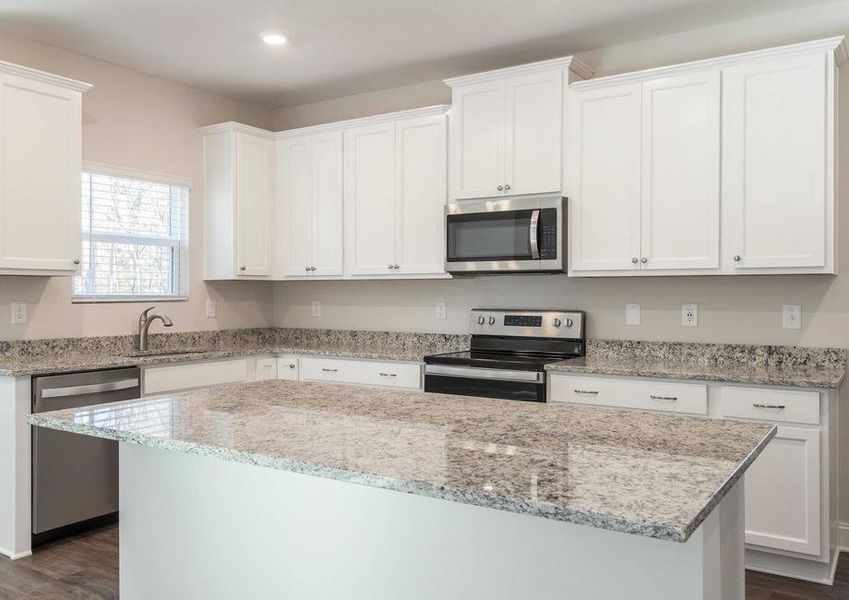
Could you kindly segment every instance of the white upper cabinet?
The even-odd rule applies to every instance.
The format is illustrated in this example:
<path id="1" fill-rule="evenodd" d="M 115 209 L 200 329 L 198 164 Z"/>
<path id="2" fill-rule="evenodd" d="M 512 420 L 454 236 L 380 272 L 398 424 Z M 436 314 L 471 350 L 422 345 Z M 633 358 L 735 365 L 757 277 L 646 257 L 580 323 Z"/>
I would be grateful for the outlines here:
<path id="1" fill-rule="evenodd" d="M 723 71 L 723 194 L 728 217 L 728 245 L 726 258 L 734 270 L 807 267 L 833 271 L 833 235 L 834 64 L 830 54 L 819 53 L 785 57 L 763 62 L 734 66 Z"/>
<path id="2" fill-rule="evenodd" d="M 278 263 L 281 267 L 283 277 L 328 276 L 341 276 L 343 272 L 342 191 L 342 132 L 337 131 L 282 139 L 277 142 L 278 180 Z"/>
<path id="3" fill-rule="evenodd" d="M 447 129 L 445 108 L 409 111 L 417 115 L 376 124 L 346 129 L 344 135 L 345 154 L 346 272 L 353 276 L 444 276 L 444 208 L 447 197 Z"/>
<path id="4" fill-rule="evenodd" d="M 73 275 L 78 268 L 81 251 L 81 94 L 92 86 L 87 84 L 6 63 L 0 63 L 0 192 L 0 274 Z"/>
<path id="5" fill-rule="evenodd" d="M 348 257 L 350 273 L 356 275 L 391 274 L 395 272 L 395 216 L 396 212 L 395 167 L 395 124 L 391 122 L 382 124 L 365 126 L 346 130 L 344 135 L 345 153 L 345 197 L 349 250 Z"/>
<path id="6" fill-rule="evenodd" d="M 622 85 L 569 93 L 569 145 L 567 156 L 569 171 L 567 185 L 569 189 L 570 261 L 572 271 L 640 270 L 640 219 L 641 87 L 638 82 Z"/>
<path id="7" fill-rule="evenodd" d="M 574 78 L 588 77 L 592 72 L 589 68 L 570 57 L 451 79 L 444 82 L 451 87 L 453 100 L 450 143 L 451 199 L 476 198 L 560 191 L 562 186 L 563 102 L 564 85 Z"/>
<path id="8" fill-rule="evenodd" d="M 834 38 L 576 83 L 568 91 L 565 195 L 570 198 L 570 274 L 587 276 L 749 273 L 835 273 L 835 132 L 836 66 L 846 58 L 843 38 Z"/>
<path id="9" fill-rule="evenodd" d="M 719 175 L 720 161 L 720 75 L 718 70 L 656 79 L 642 83 L 642 205 L 641 265 L 642 269 L 715 269 L 719 267 L 720 217 Z"/>
<path id="10" fill-rule="evenodd" d="M 275 177 L 274 143 L 270 132 L 235 123 L 224 123 L 204 128 L 205 194 L 205 230 L 204 251 L 205 279 L 268 278 L 271 274 L 272 266 L 271 251 L 274 209 L 273 201 Z"/>

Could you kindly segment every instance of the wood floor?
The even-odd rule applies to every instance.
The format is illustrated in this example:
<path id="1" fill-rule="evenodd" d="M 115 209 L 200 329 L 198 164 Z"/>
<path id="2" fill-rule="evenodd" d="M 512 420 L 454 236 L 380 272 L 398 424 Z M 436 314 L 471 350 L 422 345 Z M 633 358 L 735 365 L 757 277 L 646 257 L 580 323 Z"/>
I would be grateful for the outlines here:
<path id="1" fill-rule="evenodd" d="M 16 561 L 0 558 L 0 599 L 34 599 L 53 600 L 76 599 L 118 599 L 118 526 L 110 526 L 102 529 L 73 537 L 39 548 L 33 556 Z M 839 564 L 834 586 L 826 586 L 747 571 L 746 600 L 849 600 L 849 553 L 843 553 Z"/>

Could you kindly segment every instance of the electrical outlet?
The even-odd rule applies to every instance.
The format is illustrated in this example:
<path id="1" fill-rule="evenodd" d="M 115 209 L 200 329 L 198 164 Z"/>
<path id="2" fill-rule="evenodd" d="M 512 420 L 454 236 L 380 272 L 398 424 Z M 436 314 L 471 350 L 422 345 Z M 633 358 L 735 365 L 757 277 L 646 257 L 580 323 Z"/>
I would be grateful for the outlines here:
<path id="1" fill-rule="evenodd" d="M 625 319 L 626 325 L 636 326 L 640 325 L 641 319 L 641 309 L 640 304 L 626 304 L 625 309 Z"/>
<path id="2" fill-rule="evenodd" d="M 208 298 L 206 301 L 206 318 L 216 318 L 216 302 L 213 300 Z"/>
<path id="3" fill-rule="evenodd" d="M 445 302 L 436 302 L 435 317 L 438 320 L 445 320 L 447 317 L 447 306 Z"/>
<path id="4" fill-rule="evenodd" d="M 23 324 L 27 322 L 27 304 L 23 302 L 11 302 L 11 324 Z"/>
<path id="5" fill-rule="evenodd" d="M 322 308 L 321 301 L 317 300 L 312 300 L 312 317 L 321 317 L 322 312 Z"/>
<path id="6" fill-rule="evenodd" d="M 682 304 L 682 326 L 694 327 L 698 326 L 698 304 Z"/>
<path id="7" fill-rule="evenodd" d="M 782 315 L 783 327 L 785 329 L 801 329 L 802 321 L 802 305 L 783 305 Z"/>

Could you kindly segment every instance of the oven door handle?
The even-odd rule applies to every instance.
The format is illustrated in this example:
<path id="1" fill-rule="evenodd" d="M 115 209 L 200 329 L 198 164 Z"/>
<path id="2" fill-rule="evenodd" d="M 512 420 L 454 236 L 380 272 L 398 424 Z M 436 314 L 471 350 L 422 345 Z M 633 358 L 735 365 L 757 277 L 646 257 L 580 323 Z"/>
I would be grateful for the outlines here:
<path id="1" fill-rule="evenodd" d="M 536 383 L 540 384 L 545 382 L 545 372 L 512 370 L 492 369 L 456 366 L 427 364 L 425 367 L 425 374 L 449 377 L 476 379 L 486 379 L 504 381 L 523 382 Z"/>
<path id="2" fill-rule="evenodd" d="M 540 257 L 538 242 L 538 230 L 540 211 L 541 210 L 537 209 L 532 211 L 530 222 L 529 237 L 531 253 L 533 259 L 539 259 Z"/>

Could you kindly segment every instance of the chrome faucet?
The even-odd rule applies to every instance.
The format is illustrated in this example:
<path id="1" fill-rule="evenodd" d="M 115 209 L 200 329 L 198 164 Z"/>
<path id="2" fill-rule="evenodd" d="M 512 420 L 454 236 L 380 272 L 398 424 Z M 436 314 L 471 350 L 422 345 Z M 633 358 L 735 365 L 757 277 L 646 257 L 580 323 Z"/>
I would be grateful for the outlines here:
<path id="1" fill-rule="evenodd" d="M 156 306 L 152 306 L 142 311 L 139 320 L 137 347 L 137 351 L 146 351 L 148 346 L 148 338 L 150 325 L 157 319 L 161 320 L 165 327 L 170 327 L 174 324 L 168 316 L 156 314 L 148 315 L 149 312 L 153 310 Z"/>

